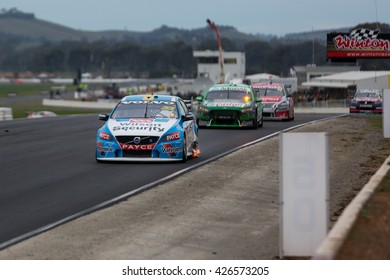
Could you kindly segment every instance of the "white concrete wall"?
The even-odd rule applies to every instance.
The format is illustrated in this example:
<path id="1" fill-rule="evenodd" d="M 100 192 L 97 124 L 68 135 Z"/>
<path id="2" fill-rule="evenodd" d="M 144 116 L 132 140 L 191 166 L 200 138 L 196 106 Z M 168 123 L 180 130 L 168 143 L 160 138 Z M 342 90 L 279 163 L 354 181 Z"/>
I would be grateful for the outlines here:
<path id="1" fill-rule="evenodd" d="M 357 89 L 389 89 L 389 83 L 390 75 L 383 75 L 373 78 L 372 78 L 361 80 L 357 80 L 356 85 Z"/>
<path id="2" fill-rule="evenodd" d="M 226 83 L 233 79 L 243 79 L 245 76 L 245 72 L 246 62 L 245 53 L 241 52 L 223 52 L 222 56 L 224 60 L 229 59 L 236 59 L 236 64 L 224 63 L 225 81 Z M 214 83 L 218 83 L 220 81 L 221 69 L 219 61 L 219 51 L 214 51 L 209 50 L 205 51 L 194 51 L 193 54 L 195 58 L 202 57 L 218 57 L 218 63 L 198 63 L 197 67 L 198 77 L 206 73 L 208 78 L 210 78 Z"/>
<path id="3" fill-rule="evenodd" d="M 4 107 L 0 107 L 0 121 L 5 120 L 12 120 L 13 118 L 12 108 Z"/>

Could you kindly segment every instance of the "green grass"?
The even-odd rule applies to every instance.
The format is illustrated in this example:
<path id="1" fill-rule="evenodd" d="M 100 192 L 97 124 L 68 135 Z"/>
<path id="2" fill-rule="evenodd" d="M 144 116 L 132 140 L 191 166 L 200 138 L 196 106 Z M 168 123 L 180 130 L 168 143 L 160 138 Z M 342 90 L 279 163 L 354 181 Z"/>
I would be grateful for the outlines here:
<path id="1" fill-rule="evenodd" d="M 384 177 L 380 183 L 377 189 L 378 191 L 383 192 L 390 192 L 390 170 Z"/>
<path id="2" fill-rule="evenodd" d="M 374 129 L 382 129 L 382 115 L 374 115 L 369 118 L 370 120 L 370 126 Z"/>
<path id="3" fill-rule="evenodd" d="M 43 106 L 41 101 L 35 101 L 31 102 L 24 102 L 10 103 L 2 107 L 8 107 L 12 108 L 13 116 L 14 119 L 21 118 L 26 118 L 29 112 L 42 111 L 51 111 L 59 115 L 79 114 L 102 113 L 109 113 L 110 110 L 102 109 L 95 109 L 77 108 L 63 107 L 47 106 Z"/>
<path id="4" fill-rule="evenodd" d="M 15 94 L 15 93 L 19 96 L 27 96 L 40 95 L 42 91 L 43 92 L 50 92 L 53 86 L 57 86 L 58 85 L 50 84 L 0 84 L 0 98 L 4 98 L 8 97 L 9 94 Z M 67 85 L 65 90 L 73 92 L 71 91 L 75 90 L 73 85 Z"/>
<path id="5" fill-rule="evenodd" d="M 14 102 L 11 99 L 10 102 L 2 102 L 0 107 L 8 107 L 12 108 L 13 116 L 14 119 L 27 117 L 29 112 L 42 111 L 51 111 L 59 115 L 79 114 L 102 113 L 108 113 L 110 110 L 102 109 L 91 109 L 79 108 L 57 107 L 43 106 L 41 100 L 33 101 L 22 101 Z M 53 84 L 0 84 L 0 98 L 7 98 L 9 93 L 17 93 L 18 96 L 32 96 L 41 95 L 41 92 L 45 91 L 48 92 L 52 89 Z M 74 85 L 66 85 L 66 91 L 70 92 L 74 91 Z"/>

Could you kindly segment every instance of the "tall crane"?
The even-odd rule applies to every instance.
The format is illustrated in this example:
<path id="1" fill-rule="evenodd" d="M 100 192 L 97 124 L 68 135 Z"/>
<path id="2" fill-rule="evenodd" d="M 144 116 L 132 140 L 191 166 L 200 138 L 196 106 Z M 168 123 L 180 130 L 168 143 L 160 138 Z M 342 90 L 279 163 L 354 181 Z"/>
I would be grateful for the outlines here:
<path id="1" fill-rule="evenodd" d="M 219 31 L 218 27 L 216 26 L 214 22 L 213 22 L 209 19 L 207 19 L 207 21 L 208 25 L 211 30 L 215 30 L 217 38 L 219 51 L 219 56 L 221 71 L 220 79 L 220 83 L 224 83 L 225 82 L 224 63 L 223 59 L 222 46 Z"/>

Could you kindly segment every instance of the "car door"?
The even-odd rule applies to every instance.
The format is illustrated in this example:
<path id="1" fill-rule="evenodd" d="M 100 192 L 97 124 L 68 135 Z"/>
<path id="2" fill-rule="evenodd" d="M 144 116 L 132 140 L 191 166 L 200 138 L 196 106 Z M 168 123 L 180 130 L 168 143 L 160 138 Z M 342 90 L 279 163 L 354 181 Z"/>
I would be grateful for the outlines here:
<path id="1" fill-rule="evenodd" d="M 186 137 L 186 145 L 189 149 L 196 140 L 195 125 L 195 118 L 191 119 L 193 120 L 187 120 L 183 121 L 183 130 L 185 131 Z M 184 101 L 180 99 L 179 102 L 179 112 L 182 118 L 188 114 L 192 114 L 189 110 Z"/>
<path id="2" fill-rule="evenodd" d="M 263 111 L 263 106 L 262 102 L 257 102 L 257 99 L 260 98 L 260 95 L 256 95 L 258 94 L 254 92 L 253 87 L 252 90 L 252 94 L 253 98 L 252 98 L 255 103 L 255 107 L 257 112 L 257 121 L 259 122 L 261 120 Z"/>

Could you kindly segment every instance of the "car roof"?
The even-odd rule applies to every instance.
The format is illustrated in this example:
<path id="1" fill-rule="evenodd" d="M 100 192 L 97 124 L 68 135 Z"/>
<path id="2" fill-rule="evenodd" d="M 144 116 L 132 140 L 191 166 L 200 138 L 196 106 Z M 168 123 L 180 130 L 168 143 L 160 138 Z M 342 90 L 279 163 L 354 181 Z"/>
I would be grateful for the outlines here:
<path id="1" fill-rule="evenodd" d="M 251 85 L 255 88 L 273 88 L 284 87 L 284 84 L 280 83 L 255 83 Z"/>
<path id="2" fill-rule="evenodd" d="M 175 96 L 163 95 L 157 95 L 148 94 L 144 95 L 132 95 L 126 96 L 121 99 L 121 102 L 126 101 L 158 101 L 173 102 L 177 102 L 179 98 L 180 97 Z"/>
<path id="3" fill-rule="evenodd" d="M 232 84 L 218 84 L 214 85 L 209 88 L 209 91 L 212 90 L 232 89 L 246 89 L 250 90 L 251 88 L 251 86 L 244 84 L 234 84 L 230 83 Z"/>
<path id="4" fill-rule="evenodd" d="M 359 89 L 355 92 L 366 93 L 379 93 L 382 91 L 378 89 Z"/>

